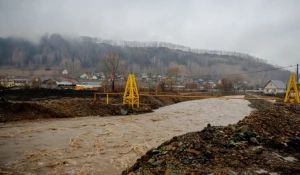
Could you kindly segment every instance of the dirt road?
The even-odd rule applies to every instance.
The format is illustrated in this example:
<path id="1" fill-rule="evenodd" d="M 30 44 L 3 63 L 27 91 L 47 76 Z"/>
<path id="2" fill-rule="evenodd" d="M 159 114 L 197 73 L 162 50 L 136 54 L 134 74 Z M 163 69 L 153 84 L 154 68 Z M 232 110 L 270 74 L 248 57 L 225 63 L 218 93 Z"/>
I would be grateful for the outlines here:
<path id="1" fill-rule="evenodd" d="M 249 102 L 244 100 L 204 99 L 184 102 L 161 108 L 152 113 L 130 116 L 96 117 L 88 117 L 64 119 L 53 119 L 31 122 L 24 122 L 4 124 L 0 124 L 1 131 L 0 138 L 0 163 L 1 173 L 9 172 L 13 174 L 21 173 L 46 174 L 83 174 L 87 173 L 94 174 L 120 174 L 125 168 L 130 166 L 142 155 L 149 149 L 157 146 L 174 136 L 194 131 L 201 131 L 209 122 L 213 125 L 227 125 L 231 123 L 235 123 L 242 119 L 253 110 L 248 106 Z"/>

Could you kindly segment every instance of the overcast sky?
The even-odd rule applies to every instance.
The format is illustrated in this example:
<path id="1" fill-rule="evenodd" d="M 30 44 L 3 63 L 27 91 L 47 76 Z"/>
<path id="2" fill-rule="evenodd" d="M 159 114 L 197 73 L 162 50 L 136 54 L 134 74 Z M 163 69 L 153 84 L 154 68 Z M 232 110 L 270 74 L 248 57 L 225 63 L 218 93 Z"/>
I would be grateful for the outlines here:
<path id="1" fill-rule="evenodd" d="M 250 54 L 266 60 L 270 63 L 285 66 L 300 63 L 300 0 L 202 0 L 108 0 L 104 1 L 100 0 L 0 0 L 0 37 L 13 36 L 24 37 L 34 39 L 46 33 L 57 33 L 71 35 L 83 35 L 110 39 L 123 40 L 150 41 L 163 41 L 188 46 L 193 48 L 236 51 Z"/>

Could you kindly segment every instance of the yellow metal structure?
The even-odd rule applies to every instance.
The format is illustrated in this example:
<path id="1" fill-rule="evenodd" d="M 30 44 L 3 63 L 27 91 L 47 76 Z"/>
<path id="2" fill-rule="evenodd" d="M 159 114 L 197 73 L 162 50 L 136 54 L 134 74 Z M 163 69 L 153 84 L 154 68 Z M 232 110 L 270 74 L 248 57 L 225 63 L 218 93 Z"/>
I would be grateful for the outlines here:
<path id="1" fill-rule="evenodd" d="M 128 104 L 132 106 L 132 107 L 137 106 L 135 107 L 139 108 L 139 95 L 136 82 L 135 79 L 134 74 L 129 74 L 123 98 L 123 104 Z"/>
<path id="2" fill-rule="evenodd" d="M 123 93 L 94 93 L 94 101 L 98 100 L 97 99 L 97 95 L 106 95 L 106 104 L 109 104 L 109 95 L 123 95 Z"/>
<path id="3" fill-rule="evenodd" d="M 74 90 L 84 90 L 84 87 L 82 86 L 76 85 L 74 88 Z"/>
<path id="4" fill-rule="evenodd" d="M 155 97 L 153 96 L 160 97 L 166 97 L 183 98 L 194 98 L 205 99 L 214 98 L 230 100 L 238 99 L 239 101 L 240 99 L 247 100 L 274 100 L 283 101 L 284 99 L 276 97 L 272 97 L 264 98 L 266 97 L 261 98 L 257 97 L 253 98 L 239 97 L 235 97 L 217 96 L 199 96 L 181 95 L 167 95 L 159 94 L 161 95 L 151 94 L 139 94 L 139 96 L 144 96 Z M 123 95 L 123 93 L 94 93 L 94 101 L 98 100 L 97 99 L 96 96 L 99 95 L 106 95 L 107 98 L 105 99 L 108 99 L 108 95 Z"/>
<path id="5" fill-rule="evenodd" d="M 299 96 L 299 95 L 296 82 L 294 74 L 292 74 L 291 73 L 290 78 L 287 88 L 285 97 L 284 102 L 293 102 L 291 103 L 295 102 L 300 103 Z"/>

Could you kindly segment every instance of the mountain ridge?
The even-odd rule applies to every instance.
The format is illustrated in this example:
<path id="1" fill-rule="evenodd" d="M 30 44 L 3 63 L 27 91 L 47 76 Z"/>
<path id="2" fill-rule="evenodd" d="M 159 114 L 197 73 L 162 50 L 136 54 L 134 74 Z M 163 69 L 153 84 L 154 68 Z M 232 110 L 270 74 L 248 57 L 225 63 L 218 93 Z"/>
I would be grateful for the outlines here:
<path id="1" fill-rule="evenodd" d="M 80 37 L 67 37 L 57 34 L 45 35 L 41 38 L 39 43 L 33 43 L 25 39 L 11 38 L 0 38 L 0 66 L 9 66 L 33 71 L 41 67 L 49 67 L 56 70 L 67 69 L 72 72 L 83 73 L 85 70 L 106 71 L 101 62 L 102 58 L 109 52 L 116 52 L 121 54 L 123 67 L 118 73 L 125 74 L 129 72 L 137 74 L 145 73 L 160 74 L 166 74 L 168 69 L 176 67 L 179 68 L 178 74 L 188 76 L 195 78 L 212 79 L 217 80 L 228 74 L 241 74 L 245 80 L 251 81 L 254 84 L 263 84 L 271 79 L 286 81 L 290 73 L 289 71 L 279 69 L 275 70 L 252 74 L 246 73 L 264 70 L 275 69 L 279 67 L 267 63 L 265 60 L 247 54 L 236 52 L 199 49 L 193 49 L 185 46 L 164 42 L 119 41 L 109 40 L 84 36 Z"/>

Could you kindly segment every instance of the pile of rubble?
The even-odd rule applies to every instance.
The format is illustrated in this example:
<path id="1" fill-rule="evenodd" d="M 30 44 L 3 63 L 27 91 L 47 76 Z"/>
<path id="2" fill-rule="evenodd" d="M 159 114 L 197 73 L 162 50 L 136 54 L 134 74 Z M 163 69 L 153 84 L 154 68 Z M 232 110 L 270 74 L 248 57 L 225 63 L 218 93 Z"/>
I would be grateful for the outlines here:
<path id="1" fill-rule="evenodd" d="M 300 139 L 300 104 L 291 104 L 277 103 L 267 109 L 260 111 L 255 112 L 248 116 L 238 123 L 240 125 L 247 125 L 260 136 L 260 140 L 264 143 L 271 147 L 278 148 L 286 149 L 286 144 L 290 145 L 294 145 L 297 141 L 294 139 Z"/>
<path id="2" fill-rule="evenodd" d="M 300 174 L 300 137 L 299 133 L 300 129 L 300 104 L 276 104 L 268 109 L 255 112 L 236 124 L 225 127 L 216 127 L 208 125 L 205 129 L 199 132 L 194 132 L 175 137 L 156 148 L 151 149 L 143 156 L 131 167 L 122 172 L 123 175 L 132 175 L 145 174 L 149 175 L 160 174 L 176 175 L 185 174 L 215 174 L 213 175 L 226 174 L 232 175 L 243 174 L 247 175 L 276 173 L 279 174 Z"/>

